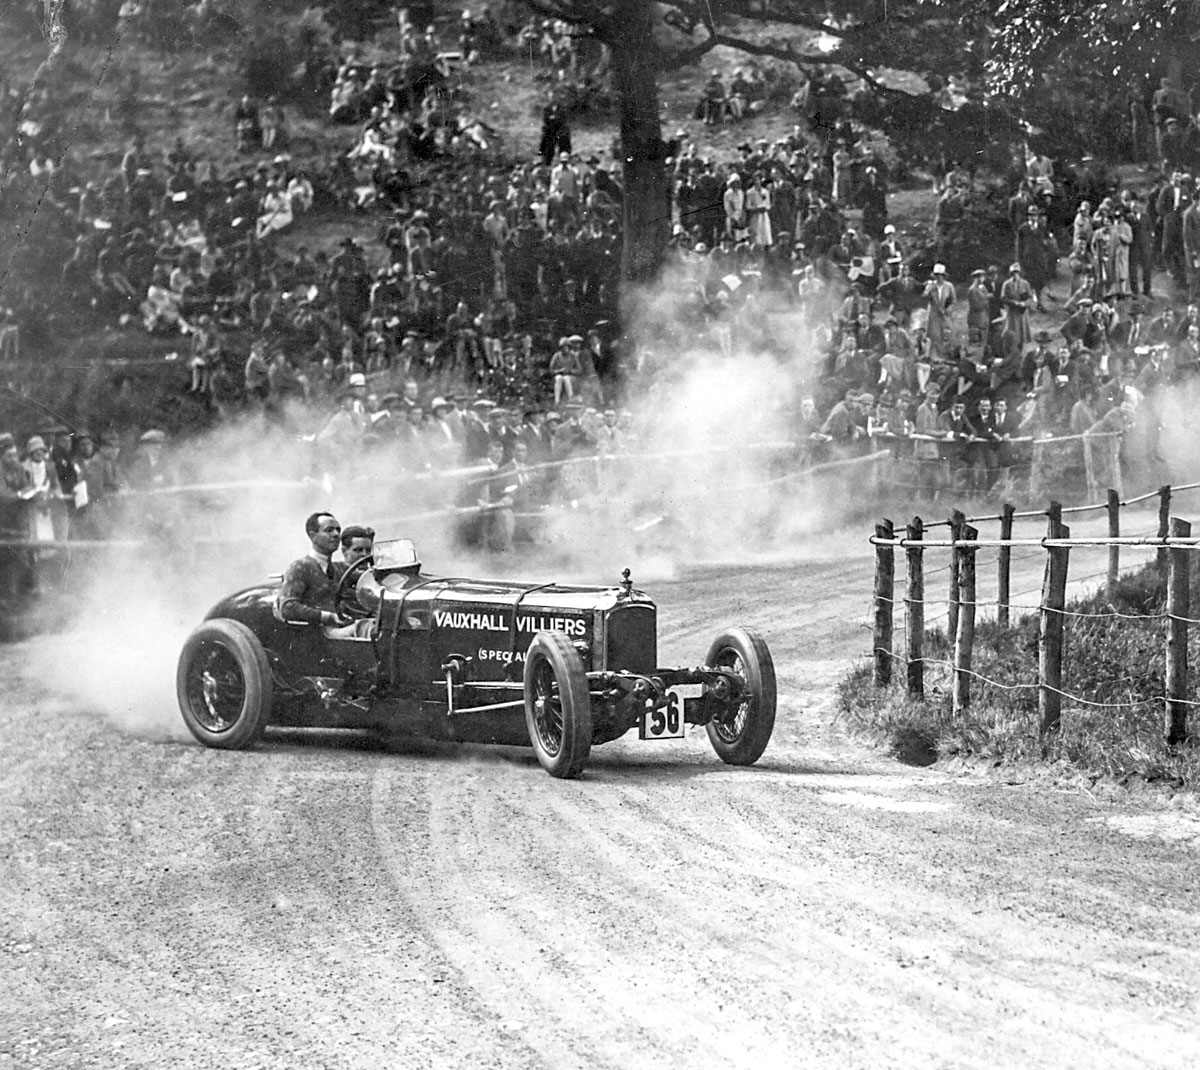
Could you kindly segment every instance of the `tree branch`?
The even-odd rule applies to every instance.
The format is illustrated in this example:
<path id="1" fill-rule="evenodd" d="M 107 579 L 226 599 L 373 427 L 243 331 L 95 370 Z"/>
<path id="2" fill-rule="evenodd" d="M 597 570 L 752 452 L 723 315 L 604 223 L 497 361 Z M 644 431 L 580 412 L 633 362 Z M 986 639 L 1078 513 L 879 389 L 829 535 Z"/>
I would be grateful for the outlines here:
<path id="1" fill-rule="evenodd" d="M 844 67 L 865 81 L 874 89 L 883 93 L 899 92 L 879 81 L 869 70 L 858 63 L 836 53 L 811 55 L 799 52 L 793 48 L 749 41 L 729 35 L 717 33 L 709 46 L 723 45 L 749 54 L 775 58 L 801 66 L 806 64 Z"/>
<path id="2" fill-rule="evenodd" d="M 720 37 L 710 27 L 707 38 L 699 43 L 677 52 L 662 56 L 660 63 L 660 70 L 664 72 L 674 71 L 698 62 L 702 58 L 720 43 Z"/>
<path id="3" fill-rule="evenodd" d="M 841 39 L 858 26 L 844 29 L 824 21 L 821 17 L 796 11 L 780 10 L 773 7 L 764 10 L 762 6 L 754 0 L 720 0 L 719 7 L 721 13 L 754 22 L 770 22 L 805 28 L 817 33 L 824 33 Z"/>
<path id="4" fill-rule="evenodd" d="M 547 18 L 565 21 L 577 26 L 587 26 L 602 40 L 614 31 L 613 11 L 598 3 L 582 0 L 577 4 L 572 0 L 523 0 L 524 4 L 535 14 Z"/>

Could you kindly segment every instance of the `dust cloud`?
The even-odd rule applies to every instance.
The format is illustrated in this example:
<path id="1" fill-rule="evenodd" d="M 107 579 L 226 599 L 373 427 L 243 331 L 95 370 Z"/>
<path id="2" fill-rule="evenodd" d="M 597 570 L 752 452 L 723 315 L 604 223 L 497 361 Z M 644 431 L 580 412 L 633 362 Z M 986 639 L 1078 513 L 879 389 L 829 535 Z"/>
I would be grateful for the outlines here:
<path id="1" fill-rule="evenodd" d="M 128 731 L 160 739 L 188 739 L 177 711 L 173 685 L 177 658 L 186 636 L 220 597 L 283 572 L 288 562 L 308 551 L 303 519 L 317 509 L 332 511 L 342 522 L 372 525 L 380 538 L 414 537 L 427 571 L 432 574 L 615 584 L 626 566 L 641 585 L 698 562 L 773 560 L 800 541 L 827 530 L 848 496 L 844 486 L 798 477 L 793 425 L 799 401 L 815 381 L 817 354 L 795 309 L 750 299 L 731 331 L 711 346 L 698 345 L 685 272 L 645 299 L 632 323 L 630 357 L 641 365 L 623 406 L 632 412 L 636 437 L 627 454 L 570 465 L 563 473 L 565 503 L 547 521 L 539 543 L 501 555 L 464 549 L 457 535 L 453 503 L 461 499 L 461 480 L 434 473 L 412 475 L 390 449 L 340 451 L 315 441 L 311 417 L 300 412 L 237 419 L 169 451 L 177 482 L 203 490 L 130 496 L 113 536 L 142 542 L 143 549 L 72 558 L 67 581 L 83 606 L 71 631 L 38 646 L 44 680 Z M 786 360 L 747 341 L 769 330 L 793 343 Z"/>

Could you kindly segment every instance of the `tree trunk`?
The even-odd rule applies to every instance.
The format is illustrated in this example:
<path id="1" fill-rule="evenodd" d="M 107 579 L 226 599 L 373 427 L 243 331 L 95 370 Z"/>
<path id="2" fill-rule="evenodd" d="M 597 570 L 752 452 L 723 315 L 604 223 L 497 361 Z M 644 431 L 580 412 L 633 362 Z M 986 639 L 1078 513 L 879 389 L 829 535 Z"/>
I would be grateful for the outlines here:
<path id="1" fill-rule="evenodd" d="M 664 164 L 666 147 L 661 135 L 658 84 L 659 70 L 651 25 L 652 5 L 637 3 L 627 5 L 630 11 L 639 13 L 625 23 L 627 30 L 609 43 L 611 54 L 611 83 L 618 94 L 621 148 L 623 153 L 624 201 L 622 267 L 623 292 L 656 279 L 671 232 L 670 181 Z"/>

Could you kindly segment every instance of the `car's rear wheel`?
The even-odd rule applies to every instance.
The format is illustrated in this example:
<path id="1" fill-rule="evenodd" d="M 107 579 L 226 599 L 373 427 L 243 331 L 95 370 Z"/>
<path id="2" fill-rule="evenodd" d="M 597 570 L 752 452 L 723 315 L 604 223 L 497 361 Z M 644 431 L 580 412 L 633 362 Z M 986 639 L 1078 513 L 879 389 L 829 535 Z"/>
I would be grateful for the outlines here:
<path id="1" fill-rule="evenodd" d="M 540 764 L 552 777 L 567 778 L 579 776 L 589 756 L 592 738 L 591 705 L 587 679 L 579 653 L 562 632 L 540 632 L 533 639 L 526 653 L 523 682 L 526 722 L 530 741 Z"/>
<path id="2" fill-rule="evenodd" d="M 205 622 L 194 630 L 184 645 L 177 668 L 177 696 L 185 723 L 199 741 L 213 748 L 234 749 L 248 746 L 261 736 L 272 704 L 273 681 L 267 656 L 260 641 L 246 625 L 230 619 L 213 619 Z"/>
<path id="3" fill-rule="evenodd" d="M 754 630 L 735 627 L 719 634 L 710 647 L 705 664 L 710 667 L 726 669 L 742 679 L 743 689 L 741 700 L 732 706 L 711 695 L 705 696 L 710 716 L 706 728 L 711 744 L 723 762 L 733 765 L 751 765 L 762 755 L 772 735 L 776 710 L 776 677 L 770 652 L 763 638 Z"/>

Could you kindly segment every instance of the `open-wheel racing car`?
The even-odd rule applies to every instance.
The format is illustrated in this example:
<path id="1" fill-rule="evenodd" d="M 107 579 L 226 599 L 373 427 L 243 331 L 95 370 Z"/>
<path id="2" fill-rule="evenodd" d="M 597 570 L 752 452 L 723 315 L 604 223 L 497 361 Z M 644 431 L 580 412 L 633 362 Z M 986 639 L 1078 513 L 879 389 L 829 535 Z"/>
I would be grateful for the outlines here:
<path id="1" fill-rule="evenodd" d="M 337 595 L 357 608 L 363 619 L 352 629 L 284 621 L 277 608 L 278 581 L 243 590 L 220 601 L 186 640 L 177 668 L 177 694 L 184 720 L 195 738 L 213 748 L 240 748 L 254 743 L 268 726 L 374 729 L 447 741 L 531 746 L 543 768 L 554 777 L 574 777 L 584 769 L 592 746 L 614 740 L 636 727 L 642 740 L 682 738 L 687 724 L 703 725 L 719 758 L 732 765 L 754 764 L 766 748 L 774 726 L 777 682 L 765 640 L 749 628 L 731 627 L 714 638 L 702 666 L 666 669 L 657 665 L 656 604 L 628 579 L 607 587 L 440 578 L 424 574 L 410 539 L 376 543 L 375 552 L 342 575 Z"/>

